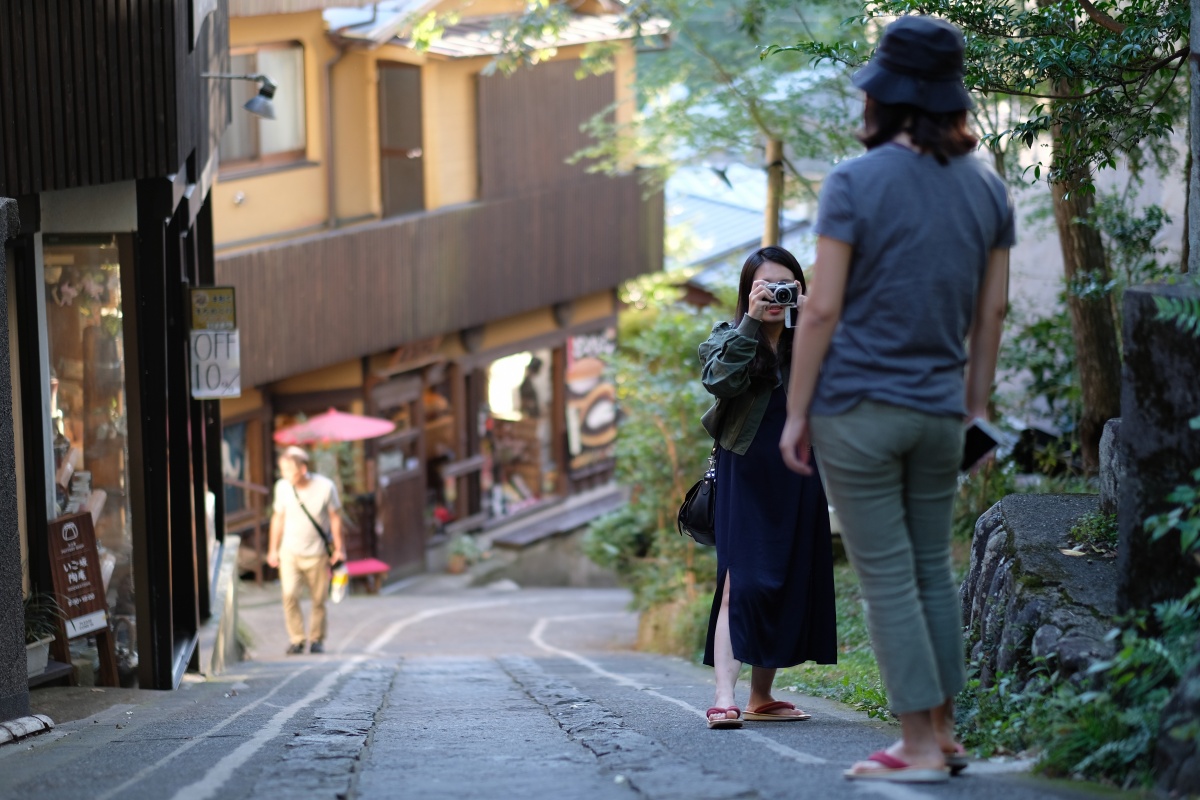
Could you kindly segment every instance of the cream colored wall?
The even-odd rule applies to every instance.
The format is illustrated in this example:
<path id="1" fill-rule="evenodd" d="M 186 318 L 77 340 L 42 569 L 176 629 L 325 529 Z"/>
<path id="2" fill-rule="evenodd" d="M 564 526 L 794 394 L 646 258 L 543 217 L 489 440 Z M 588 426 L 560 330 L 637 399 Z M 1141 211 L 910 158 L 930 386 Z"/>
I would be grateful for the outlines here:
<path id="1" fill-rule="evenodd" d="M 272 385 L 271 389 L 274 394 L 300 394 L 311 392 L 347 388 L 357 388 L 363 384 L 363 372 L 361 359 L 353 359 L 333 366 L 287 378 Z"/>
<path id="2" fill-rule="evenodd" d="M 230 47 L 297 41 L 303 45 L 305 54 L 306 156 L 309 164 L 242 178 L 230 173 L 219 175 L 212 191 L 214 215 L 214 238 L 217 246 L 277 234 L 283 234 L 322 223 L 328 216 L 326 171 L 323 165 L 325 142 L 323 92 L 324 65 L 336 52 L 325 38 L 325 23 L 319 10 L 308 13 L 231 19 Z M 238 107 L 233 109 L 234 114 L 248 113 Z M 289 91 L 287 86 L 279 86 L 278 93 Z"/>
<path id="3" fill-rule="evenodd" d="M 236 398 L 226 398 L 220 400 L 220 410 L 222 419 L 229 419 L 262 408 L 264 404 L 264 399 L 260 390 L 243 388 L 240 396 Z"/>
<path id="4" fill-rule="evenodd" d="M 476 80 L 491 58 L 451 59 L 432 57 L 390 44 L 368 52 L 349 48 L 333 69 L 335 171 L 334 208 L 329 208 L 325 138 L 324 84 L 326 65 L 338 52 L 325 38 L 325 24 L 320 12 L 240 18 L 231 20 L 230 47 L 298 40 L 305 46 L 307 164 L 241 177 L 232 172 L 219 177 L 213 189 L 215 241 L 218 247 L 296 233 L 325 224 L 333 214 L 340 220 L 355 220 L 382 215 L 378 117 L 378 62 L 389 61 L 422 65 L 422 87 L 426 209 L 431 210 L 477 200 L 478 185 Z M 617 98 L 625 100 L 617 114 L 624 120 L 632 117 L 632 78 L 635 55 L 628 45 L 617 56 Z M 438 11 L 457 10 L 470 17 L 520 10 L 520 0 L 481 0 L 464 5 L 460 0 L 447 0 Z M 561 48 L 554 60 L 580 58 L 584 47 Z"/>
<path id="5" fill-rule="evenodd" d="M 616 311 L 614 294 L 610 291 L 596 293 L 574 300 L 572 304 L 572 311 L 571 324 L 577 324 L 611 316 Z"/>
<path id="6" fill-rule="evenodd" d="M 482 342 L 479 349 L 484 352 L 535 336 L 555 331 L 558 327 L 550 307 L 546 307 L 538 310 L 489 323 L 485 327 Z"/>
<path id="7" fill-rule="evenodd" d="M 476 77 L 487 61 L 483 59 L 436 60 L 430 59 L 422 73 L 423 129 L 426 177 L 425 190 L 426 208 L 431 209 L 477 200 L 478 186 Z"/>
<path id="8" fill-rule="evenodd" d="M 353 219 L 369 215 L 377 217 L 382 214 L 381 203 L 377 76 L 376 59 L 367 53 L 349 50 L 333 69 L 335 176 L 335 214 L 340 219 Z"/>

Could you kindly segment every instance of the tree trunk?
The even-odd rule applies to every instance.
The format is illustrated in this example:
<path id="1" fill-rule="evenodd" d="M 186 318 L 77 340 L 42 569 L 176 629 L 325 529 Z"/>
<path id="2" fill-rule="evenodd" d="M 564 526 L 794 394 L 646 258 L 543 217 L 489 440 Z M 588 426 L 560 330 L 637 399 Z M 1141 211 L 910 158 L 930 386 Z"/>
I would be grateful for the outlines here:
<path id="1" fill-rule="evenodd" d="M 779 139 L 768 139 L 766 149 L 767 193 L 764 217 L 764 229 L 762 246 L 777 246 L 781 244 L 780 223 L 784 183 L 783 142 Z"/>
<path id="2" fill-rule="evenodd" d="M 1088 219 L 1095 197 L 1083 190 L 1087 173 L 1076 173 L 1065 181 L 1050 184 L 1067 286 L 1067 300 L 1075 343 L 1083 406 L 1079 436 L 1084 469 L 1089 472 L 1097 471 L 1099 444 L 1105 421 L 1120 415 L 1121 369 L 1116 328 L 1108 290 L 1098 288 L 1107 285 L 1111 277 L 1106 255 L 1098 230 L 1079 221 Z M 1084 284 L 1095 289 L 1079 294 L 1074 288 Z"/>
<path id="3" fill-rule="evenodd" d="M 1196 274 L 1200 274 L 1200 157 L 1200 103 L 1200 51 L 1196 43 L 1200 43 L 1200 0 L 1191 0 L 1190 39 L 1192 43 L 1189 61 L 1190 93 L 1189 136 L 1190 140 L 1189 159 L 1189 179 L 1186 221 L 1187 237 L 1185 253 L 1184 270 Z"/>

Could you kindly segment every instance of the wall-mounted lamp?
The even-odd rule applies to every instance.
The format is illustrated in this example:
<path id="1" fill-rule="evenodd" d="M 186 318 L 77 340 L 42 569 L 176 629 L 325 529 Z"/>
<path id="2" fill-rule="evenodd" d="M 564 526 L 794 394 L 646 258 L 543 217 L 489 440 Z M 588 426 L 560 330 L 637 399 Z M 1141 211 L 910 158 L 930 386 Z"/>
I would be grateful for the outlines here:
<path id="1" fill-rule="evenodd" d="M 274 120 L 275 118 L 272 102 L 277 86 L 268 76 L 261 74 L 230 74 L 202 73 L 202 77 L 217 79 L 234 80 L 249 80 L 258 82 L 261 86 L 258 93 L 242 106 L 251 113 L 264 118 Z"/>

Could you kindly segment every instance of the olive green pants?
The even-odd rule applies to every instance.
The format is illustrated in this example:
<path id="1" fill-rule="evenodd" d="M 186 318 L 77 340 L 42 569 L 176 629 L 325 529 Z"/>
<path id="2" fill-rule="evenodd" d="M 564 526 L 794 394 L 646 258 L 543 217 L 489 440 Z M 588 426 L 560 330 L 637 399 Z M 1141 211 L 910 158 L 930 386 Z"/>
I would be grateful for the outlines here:
<path id="1" fill-rule="evenodd" d="M 933 708 L 954 697 L 966 684 L 960 603 L 952 572 L 950 546 L 953 506 L 963 442 L 962 420 L 865 400 L 845 414 L 811 417 L 811 436 L 829 498 L 841 523 L 843 543 L 861 584 L 870 636 L 893 713 L 907 713 Z"/>

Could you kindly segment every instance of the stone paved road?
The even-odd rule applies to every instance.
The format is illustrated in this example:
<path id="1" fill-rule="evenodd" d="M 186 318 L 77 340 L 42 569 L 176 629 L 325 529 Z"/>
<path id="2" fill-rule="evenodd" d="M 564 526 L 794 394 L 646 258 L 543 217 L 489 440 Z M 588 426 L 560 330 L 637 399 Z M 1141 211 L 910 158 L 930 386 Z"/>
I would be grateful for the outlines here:
<path id="1" fill-rule="evenodd" d="M 387 596 L 353 596 L 332 609 L 329 654 L 285 658 L 280 608 L 269 591 L 244 598 L 242 617 L 255 634 L 254 659 L 227 675 L 170 693 L 124 692 L 121 705 L 60 726 L 49 734 L 0 748 L 0 798 L 59 799 L 348 798 L 506 798 L 700 800 L 707 798 L 847 798 L 1029 800 L 1096 796 L 1084 786 L 1035 780 L 1003 764 L 977 764 L 945 786 L 911 787 L 846 782 L 840 774 L 851 762 L 894 739 L 895 728 L 828 701 L 801 698 L 814 719 L 800 723 L 750 723 L 740 731 L 708 731 L 702 718 L 712 694 L 711 671 L 687 662 L 632 652 L 636 623 L 624 591 L 551 589 L 510 590 L 466 589 L 432 579 Z"/>

